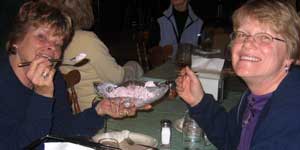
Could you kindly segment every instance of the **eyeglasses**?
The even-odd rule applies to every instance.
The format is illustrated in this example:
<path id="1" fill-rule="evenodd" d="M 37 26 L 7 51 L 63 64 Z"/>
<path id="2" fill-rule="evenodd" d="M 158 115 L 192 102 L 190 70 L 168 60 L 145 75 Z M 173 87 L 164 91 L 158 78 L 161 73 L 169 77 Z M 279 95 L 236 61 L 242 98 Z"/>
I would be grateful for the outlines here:
<path id="1" fill-rule="evenodd" d="M 260 45 L 265 45 L 269 44 L 273 42 L 273 40 L 281 41 L 282 42 L 286 42 L 285 40 L 275 37 L 274 37 L 271 35 L 267 33 L 257 33 L 253 35 L 251 35 L 241 31 L 236 31 L 230 34 L 231 41 L 232 39 L 234 42 L 241 43 L 245 42 L 245 40 L 252 36 L 255 42 Z"/>

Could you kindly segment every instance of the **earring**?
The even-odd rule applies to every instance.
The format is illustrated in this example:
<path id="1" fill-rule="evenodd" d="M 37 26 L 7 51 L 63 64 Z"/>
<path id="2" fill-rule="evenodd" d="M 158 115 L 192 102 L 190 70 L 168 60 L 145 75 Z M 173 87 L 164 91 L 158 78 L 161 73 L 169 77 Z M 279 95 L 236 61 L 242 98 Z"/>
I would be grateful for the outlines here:
<path id="1" fill-rule="evenodd" d="M 289 70 L 289 66 L 287 64 L 284 68 L 284 69 L 287 74 Z"/>
<path id="2" fill-rule="evenodd" d="M 7 52 L 9 55 L 12 54 L 16 54 L 17 48 L 17 46 L 16 45 L 12 45 L 7 51 Z"/>

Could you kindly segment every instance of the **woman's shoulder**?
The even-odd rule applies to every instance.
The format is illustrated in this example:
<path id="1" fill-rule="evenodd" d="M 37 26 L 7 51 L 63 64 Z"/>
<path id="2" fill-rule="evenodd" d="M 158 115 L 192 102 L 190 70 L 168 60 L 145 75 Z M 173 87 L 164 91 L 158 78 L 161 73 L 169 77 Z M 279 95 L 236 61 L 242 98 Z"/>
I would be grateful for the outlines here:
<path id="1" fill-rule="evenodd" d="M 285 79 L 281 82 L 279 86 L 273 95 L 275 95 L 281 99 L 283 97 L 288 100 L 294 101 L 295 99 L 300 106 L 300 104 L 298 100 L 300 96 L 299 87 L 300 89 L 300 67 L 298 66 L 291 66 L 290 70 L 288 74 Z"/>
<path id="2" fill-rule="evenodd" d="M 68 46 L 66 50 L 66 52 L 69 51 L 68 53 L 70 53 L 70 51 L 80 51 L 85 50 L 87 54 L 88 52 L 89 51 L 94 52 L 99 50 L 100 49 L 104 51 L 107 49 L 105 45 L 98 37 L 95 33 L 91 31 L 77 30 L 74 35 L 72 39 L 72 40 Z"/>
<path id="3" fill-rule="evenodd" d="M 91 31 L 81 30 L 76 30 L 74 34 L 73 40 L 74 38 L 77 39 L 96 39 L 94 38 L 98 39 L 98 37 L 95 33 Z"/>
<path id="4" fill-rule="evenodd" d="M 290 69 L 288 77 L 294 80 L 296 80 L 300 82 L 300 65 L 292 65 Z"/>

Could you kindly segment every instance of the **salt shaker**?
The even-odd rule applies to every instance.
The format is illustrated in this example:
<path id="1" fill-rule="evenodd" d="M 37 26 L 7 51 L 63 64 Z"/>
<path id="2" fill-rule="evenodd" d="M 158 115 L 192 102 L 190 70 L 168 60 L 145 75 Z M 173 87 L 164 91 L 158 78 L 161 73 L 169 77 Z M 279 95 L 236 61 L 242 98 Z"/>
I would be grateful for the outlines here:
<path id="1" fill-rule="evenodd" d="M 161 120 L 161 144 L 160 149 L 164 149 L 167 150 L 171 148 L 171 122 L 170 120 Z"/>

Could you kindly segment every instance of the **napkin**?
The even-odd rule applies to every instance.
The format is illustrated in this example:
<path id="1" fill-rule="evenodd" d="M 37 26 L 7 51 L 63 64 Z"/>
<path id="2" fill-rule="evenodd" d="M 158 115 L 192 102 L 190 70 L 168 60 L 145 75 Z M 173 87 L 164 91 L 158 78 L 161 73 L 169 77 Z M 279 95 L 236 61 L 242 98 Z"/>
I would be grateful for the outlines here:
<path id="1" fill-rule="evenodd" d="M 116 139 L 119 143 L 122 142 L 125 138 L 129 137 L 129 135 L 130 131 L 126 130 L 124 130 L 120 132 L 111 132 L 105 133 L 98 135 L 94 136 L 93 139 L 94 141 L 98 141 L 100 139 L 107 138 L 111 138 Z"/>
<path id="2" fill-rule="evenodd" d="M 67 142 L 47 142 L 49 143 L 45 143 L 44 146 L 45 148 L 43 149 L 48 150 L 94 150 L 94 149 L 87 147 L 76 144 L 71 143 Z"/>
<path id="3" fill-rule="evenodd" d="M 220 73 L 222 71 L 224 63 L 224 59 L 218 58 L 207 58 L 195 55 L 192 55 L 192 66 L 191 66 L 193 71 L 198 72 L 203 72 Z"/>

